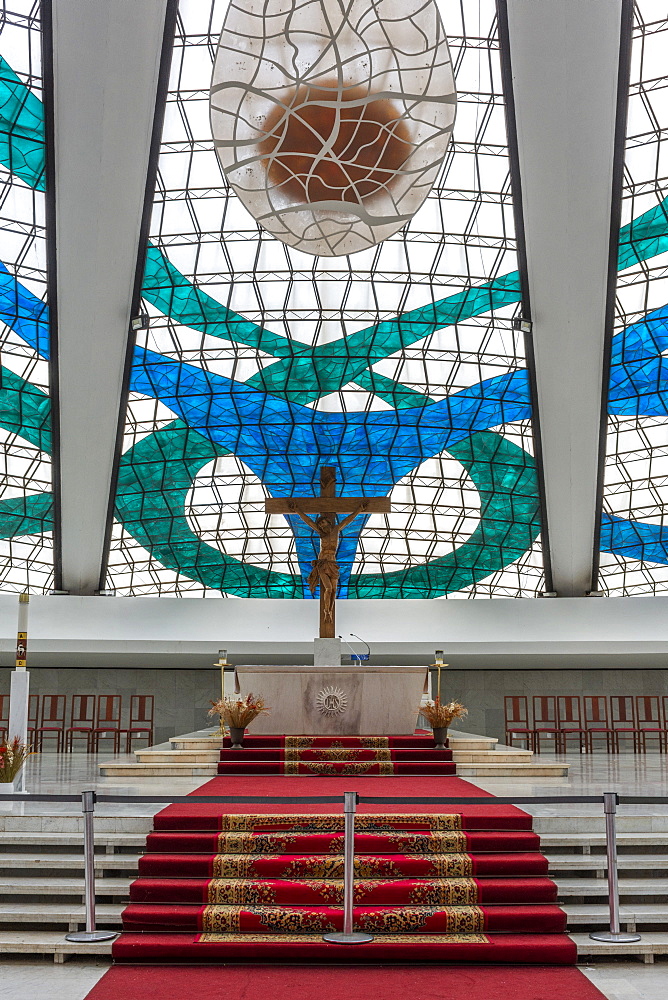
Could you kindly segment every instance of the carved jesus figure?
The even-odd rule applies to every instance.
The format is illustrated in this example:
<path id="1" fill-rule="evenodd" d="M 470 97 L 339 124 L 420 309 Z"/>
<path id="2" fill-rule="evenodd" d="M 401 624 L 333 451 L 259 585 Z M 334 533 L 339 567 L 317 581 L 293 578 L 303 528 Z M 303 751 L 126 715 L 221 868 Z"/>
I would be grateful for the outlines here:
<path id="1" fill-rule="evenodd" d="M 268 497 L 265 501 L 265 511 L 270 514 L 298 515 L 320 539 L 320 550 L 308 578 L 308 584 L 312 594 L 320 586 L 320 638 L 334 638 L 336 634 L 335 625 L 336 594 L 339 578 L 339 570 L 336 558 L 340 537 L 343 529 L 362 513 L 389 513 L 391 509 L 390 499 L 383 497 L 336 497 L 336 467 L 323 465 L 320 470 L 320 496 L 302 497 Z M 345 519 L 339 522 L 338 513 L 347 513 Z M 314 514 L 316 519 L 309 517 L 307 512 Z"/>
<path id="2" fill-rule="evenodd" d="M 334 605 L 339 577 L 339 570 L 336 558 L 340 537 L 344 528 L 369 506 L 368 501 L 362 501 L 355 510 L 339 523 L 336 513 L 322 513 L 314 520 L 298 508 L 295 501 L 287 501 L 290 512 L 298 515 L 320 538 L 320 551 L 318 557 L 312 564 L 312 569 L 307 582 L 312 595 L 315 595 L 316 586 L 320 585 L 320 594 L 323 607 L 323 620 L 328 623 L 333 623 L 334 613 Z"/>

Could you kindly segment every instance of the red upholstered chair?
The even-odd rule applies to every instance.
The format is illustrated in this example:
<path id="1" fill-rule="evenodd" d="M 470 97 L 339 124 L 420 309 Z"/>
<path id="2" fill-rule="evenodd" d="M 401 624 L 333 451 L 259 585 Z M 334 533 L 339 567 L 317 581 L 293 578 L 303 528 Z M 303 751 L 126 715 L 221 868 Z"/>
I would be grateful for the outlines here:
<path id="1" fill-rule="evenodd" d="M 584 715 L 585 741 L 588 752 L 594 752 L 593 740 L 598 736 L 605 736 L 607 753 L 612 753 L 618 750 L 613 728 L 609 724 L 608 702 L 606 696 L 584 696 Z"/>
<path id="2" fill-rule="evenodd" d="M 541 752 L 540 742 L 542 737 L 554 736 L 555 741 L 555 749 L 559 748 L 558 736 L 559 730 L 556 705 L 556 696 L 533 696 L 533 748 L 537 754 Z"/>
<path id="3" fill-rule="evenodd" d="M 557 696 L 557 715 L 559 730 L 556 735 L 557 749 L 564 753 L 567 749 L 567 739 L 572 738 L 578 738 L 580 752 L 586 751 L 586 735 L 582 723 L 582 710 L 580 696 Z"/>
<path id="4" fill-rule="evenodd" d="M 9 695 L 0 695 L 0 743 L 4 742 L 7 738 L 9 722 Z"/>
<path id="5" fill-rule="evenodd" d="M 133 695 L 131 699 L 129 725 L 128 729 L 123 731 L 126 735 L 126 753 L 130 753 L 133 738 L 148 739 L 148 746 L 153 745 L 154 695 Z"/>
<path id="6" fill-rule="evenodd" d="M 515 737 L 526 741 L 527 749 L 533 751 L 533 735 L 528 713 L 528 701 L 526 696 L 504 696 L 506 744 L 510 746 L 514 745 L 513 741 Z"/>
<path id="7" fill-rule="evenodd" d="M 92 733 L 95 723 L 95 717 L 96 699 L 95 695 L 72 695 L 70 718 L 70 725 L 65 732 L 65 752 L 73 752 L 73 740 L 86 738 L 86 751 L 91 752 L 91 741 Z"/>
<path id="8" fill-rule="evenodd" d="M 43 741 L 45 736 L 56 737 L 56 752 L 62 752 L 64 744 L 64 733 L 66 706 L 66 695 L 43 695 L 40 724 L 35 733 L 35 748 L 37 752 L 43 752 Z"/>
<path id="9" fill-rule="evenodd" d="M 40 699 L 38 695 L 29 695 L 28 718 L 28 726 L 27 737 L 29 746 L 34 743 L 39 715 L 39 709 Z M 8 738 L 9 724 L 9 715 L 10 695 L 0 695 L 0 741 Z"/>
<path id="10" fill-rule="evenodd" d="M 33 745 L 35 741 L 35 737 L 38 725 L 40 705 L 40 695 L 29 695 L 28 716 L 28 744 Z"/>
<path id="11" fill-rule="evenodd" d="M 634 698 L 630 696 L 610 696 L 610 704 L 611 712 L 610 723 L 613 730 L 617 751 L 619 751 L 620 738 L 632 738 L 634 754 L 639 752 L 640 738 L 636 720 Z"/>
<path id="12" fill-rule="evenodd" d="M 659 752 L 666 751 L 666 733 L 661 714 L 661 704 L 658 696 L 636 696 L 635 702 L 636 712 L 636 721 L 638 729 L 638 740 L 640 752 L 646 752 L 647 738 L 655 737 L 658 741 Z"/>
<path id="13" fill-rule="evenodd" d="M 98 695 L 97 702 L 96 724 L 92 731 L 91 738 L 91 748 L 93 752 L 99 752 L 100 739 L 113 738 L 114 753 L 120 753 L 121 727 L 121 717 L 122 699 L 120 695 Z"/>

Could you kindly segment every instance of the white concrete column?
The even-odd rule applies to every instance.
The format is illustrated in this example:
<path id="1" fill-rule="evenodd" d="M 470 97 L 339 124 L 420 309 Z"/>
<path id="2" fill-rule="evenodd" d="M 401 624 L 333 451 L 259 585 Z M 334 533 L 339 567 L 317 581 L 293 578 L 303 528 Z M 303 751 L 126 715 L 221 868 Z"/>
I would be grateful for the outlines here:
<path id="1" fill-rule="evenodd" d="M 509 35 L 530 294 L 548 526 L 553 585 L 559 596 L 581 596 L 592 588 L 592 564 L 594 547 L 608 267 L 622 6 L 620 0 L 507 0 Z"/>
<path id="2" fill-rule="evenodd" d="M 92 594 L 99 587 L 129 326 L 167 0 L 53 0 L 55 174 L 60 470 L 60 510 L 61 588 L 73 594 Z"/>

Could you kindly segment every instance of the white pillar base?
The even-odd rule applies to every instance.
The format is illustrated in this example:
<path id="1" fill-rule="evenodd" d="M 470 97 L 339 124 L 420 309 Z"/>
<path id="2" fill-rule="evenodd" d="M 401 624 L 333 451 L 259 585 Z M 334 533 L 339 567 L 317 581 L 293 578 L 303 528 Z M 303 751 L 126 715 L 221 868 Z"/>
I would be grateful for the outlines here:
<path id="1" fill-rule="evenodd" d="M 314 641 L 314 666 L 341 666 L 341 640 L 338 638 L 316 638 Z"/>
<path id="2" fill-rule="evenodd" d="M 30 676 L 28 670 L 15 670 L 11 673 L 10 690 L 10 707 L 9 716 L 8 739 L 12 740 L 18 736 L 22 743 L 27 744 L 28 740 L 28 715 Z M 14 791 L 25 791 L 25 764 L 14 782 Z"/>

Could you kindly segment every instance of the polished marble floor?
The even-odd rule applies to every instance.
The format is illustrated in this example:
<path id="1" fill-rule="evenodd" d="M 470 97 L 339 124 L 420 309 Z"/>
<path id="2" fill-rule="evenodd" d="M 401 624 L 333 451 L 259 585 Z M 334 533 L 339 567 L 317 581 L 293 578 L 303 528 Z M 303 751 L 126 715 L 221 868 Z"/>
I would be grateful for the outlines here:
<path id="1" fill-rule="evenodd" d="M 545 759 L 563 761 L 570 765 L 568 777 L 482 777 L 467 779 L 498 796 L 535 796 L 600 795 L 606 790 L 628 795 L 668 796 L 668 755 L 623 753 L 616 755 L 601 753 L 584 755 L 570 753 L 565 755 L 544 754 Z M 98 762 L 111 760 L 108 754 L 97 755 L 44 753 L 30 758 L 27 765 L 26 788 L 32 794 L 78 794 L 85 789 L 93 789 L 101 793 L 135 796 L 165 794 L 167 801 L 174 796 L 187 794 L 203 784 L 206 779 L 201 777 L 181 777 L 119 778 L 100 776 Z M 20 810 L 23 814 L 62 813 L 70 814 L 76 810 L 76 803 L 34 801 L 10 805 L 0 802 L 0 810 Z M 96 810 L 102 814 L 110 811 L 114 814 L 151 815 L 163 806 L 136 801 L 126 804 L 100 803 Z M 536 815 L 558 815 L 564 808 L 558 803 L 523 806 Z M 594 803 L 568 803 L 568 809 L 583 815 L 601 813 L 601 805 Z M 630 804 L 623 807 L 627 814 L 646 814 L 649 806 L 641 804 Z M 668 812 L 668 801 L 665 805 L 655 804 L 650 808 L 657 813 Z M 113 758 L 119 762 L 135 759 L 124 754 Z M 277 785 L 283 779 L 277 775 Z"/>

